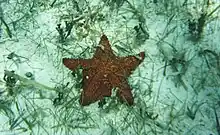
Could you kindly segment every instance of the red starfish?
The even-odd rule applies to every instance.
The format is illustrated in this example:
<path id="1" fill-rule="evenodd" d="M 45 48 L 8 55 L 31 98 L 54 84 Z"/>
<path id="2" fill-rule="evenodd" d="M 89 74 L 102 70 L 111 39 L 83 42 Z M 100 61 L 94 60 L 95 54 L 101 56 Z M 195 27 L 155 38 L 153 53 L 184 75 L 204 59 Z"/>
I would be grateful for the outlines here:
<path id="1" fill-rule="evenodd" d="M 111 96 L 111 90 L 114 88 L 118 88 L 117 95 L 121 101 L 128 103 L 129 105 L 133 105 L 133 97 L 131 91 L 131 89 L 127 81 L 128 76 L 129 76 L 136 67 L 143 61 L 145 56 L 144 52 L 139 53 L 140 58 L 133 56 L 121 57 L 115 56 L 110 46 L 110 44 L 106 35 L 102 35 L 101 39 L 99 43 L 100 46 L 97 49 L 92 59 L 75 59 L 63 58 L 63 64 L 71 70 L 75 70 L 79 65 L 82 66 L 83 70 L 83 92 L 81 93 L 80 104 L 83 106 L 88 105 L 102 99 L 106 96 Z"/>

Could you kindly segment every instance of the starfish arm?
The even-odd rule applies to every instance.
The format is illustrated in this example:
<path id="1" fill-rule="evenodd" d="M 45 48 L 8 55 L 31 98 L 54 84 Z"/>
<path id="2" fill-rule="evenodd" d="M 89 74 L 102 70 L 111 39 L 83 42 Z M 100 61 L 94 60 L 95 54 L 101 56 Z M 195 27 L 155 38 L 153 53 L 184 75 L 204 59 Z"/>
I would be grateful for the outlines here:
<path id="1" fill-rule="evenodd" d="M 120 86 L 119 89 L 116 94 L 118 98 L 119 98 L 121 102 L 124 102 L 128 104 L 129 105 L 133 105 L 134 103 L 134 99 L 132 94 L 131 89 L 129 85 L 125 80 L 123 83 L 124 84 Z"/>
<path id="2" fill-rule="evenodd" d="M 91 62 L 90 59 L 77 59 L 63 58 L 63 64 L 68 68 L 71 70 L 75 70 L 80 64 L 83 68 L 89 67 Z"/>
<path id="3" fill-rule="evenodd" d="M 119 98 L 121 102 L 124 102 L 130 105 L 133 105 L 134 101 L 133 102 L 133 97 L 131 91 L 131 89 L 126 79 L 126 77 L 122 76 L 113 75 L 109 75 L 109 77 L 111 81 L 110 81 L 113 86 L 113 87 L 117 87 L 118 89 L 117 93 L 117 97 Z"/>
<path id="4" fill-rule="evenodd" d="M 105 52 L 109 52 L 109 53 L 113 54 L 113 51 L 111 47 L 108 39 L 106 35 L 103 34 L 100 40 L 99 44 L 101 47 Z"/>
<path id="5" fill-rule="evenodd" d="M 96 50 L 96 51 L 94 55 L 95 58 L 103 58 L 103 59 L 111 57 L 110 58 L 116 57 L 115 56 L 111 47 L 108 39 L 106 35 L 103 34 L 100 40 L 99 45 Z"/>
<path id="6" fill-rule="evenodd" d="M 87 72 L 85 69 L 83 72 L 83 92 L 81 93 L 80 104 L 83 106 L 85 106 L 95 102 L 102 99 L 107 96 L 111 96 L 112 85 L 110 83 L 107 78 L 106 78 L 101 74 L 100 73 L 96 74 L 95 72 L 91 70 Z M 89 74 L 87 73 L 90 72 Z"/>
<path id="7" fill-rule="evenodd" d="M 132 72 L 132 71 L 136 69 L 140 63 L 144 60 L 145 54 L 144 56 L 144 52 L 142 52 L 138 54 L 138 57 L 134 56 L 130 56 L 118 58 L 120 59 L 121 70 L 122 69 L 124 74 L 126 75 L 124 76 L 129 76 Z"/>

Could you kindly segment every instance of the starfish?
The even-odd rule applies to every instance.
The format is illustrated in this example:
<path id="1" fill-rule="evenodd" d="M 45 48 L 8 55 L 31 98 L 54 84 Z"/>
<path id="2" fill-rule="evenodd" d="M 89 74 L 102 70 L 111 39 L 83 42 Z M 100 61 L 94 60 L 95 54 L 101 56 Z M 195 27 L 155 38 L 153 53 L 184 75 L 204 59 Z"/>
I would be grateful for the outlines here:
<path id="1" fill-rule="evenodd" d="M 82 73 L 83 75 L 83 90 L 81 94 L 80 101 L 80 105 L 84 106 L 88 105 L 104 98 L 104 97 L 111 96 L 111 92 L 113 88 L 117 88 L 116 96 L 120 99 L 121 102 L 125 102 L 129 105 L 133 105 L 134 101 L 133 96 L 131 92 L 131 89 L 127 81 L 127 79 L 143 60 L 144 60 L 145 54 L 144 52 L 139 52 L 138 57 L 134 56 L 119 57 L 114 54 L 109 42 L 107 36 L 103 34 L 100 40 L 99 45 L 96 50 L 93 57 L 90 59 L 83 59 L 81 58 L 77 59 L 67 58 L 63 58 L 63 64 L 68 68 L 73 71 L 80 65 L 83 69 Z"/>

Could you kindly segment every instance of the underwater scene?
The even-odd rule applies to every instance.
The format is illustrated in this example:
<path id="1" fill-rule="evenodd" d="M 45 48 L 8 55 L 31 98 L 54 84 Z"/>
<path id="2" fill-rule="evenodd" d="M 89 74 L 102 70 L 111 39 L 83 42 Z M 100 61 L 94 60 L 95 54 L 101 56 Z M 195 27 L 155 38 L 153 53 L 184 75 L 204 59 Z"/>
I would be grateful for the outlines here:
<path id="1" fill-rule="evenodd" d="M 0 125 L 0 135 L 220 135 L 220 0 L 0 0 Z"/>

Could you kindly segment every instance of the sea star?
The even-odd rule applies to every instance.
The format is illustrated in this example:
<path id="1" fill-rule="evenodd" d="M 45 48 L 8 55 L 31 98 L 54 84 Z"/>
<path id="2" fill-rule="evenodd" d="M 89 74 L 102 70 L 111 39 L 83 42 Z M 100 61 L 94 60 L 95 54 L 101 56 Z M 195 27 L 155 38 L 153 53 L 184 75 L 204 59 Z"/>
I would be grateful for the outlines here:
<path id="1" fill-rule="evenodd" d="M 99 45 L 96 50 L 94 56 L 90 59 L 84 59 L 78 58 L 80 59 L 63 58 L 63 64 L 68 68 L 73 71 L 79 66 L 82 66 L 83 70 L 83 90 L 81 94 L 80 100 L 80 104 L 83 106 L 88 105 L 102 99 L 107 96 L 111 96 L 111 92 L 113 88 L 117 88 L 117 93 L 115 94 L 119 97 L 120 101 L 125 102 L 129 105 L 133 105 L 134 101 L 133 96 L 131 92 L 131 89 L 127 81 L 127 79 L 132 72 L 140 63 L 144 60 L 145 54 L 144 52 L 140 52 L 138 57 L 134 56 L 119 57 L 114 54 L 109 42 L 107 36 L 103 34 L 100 40 Z"/>

